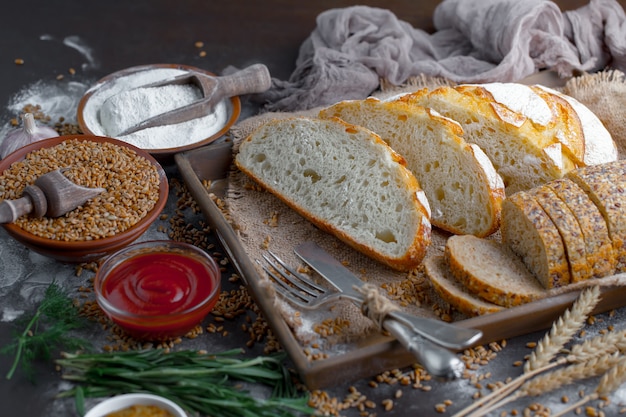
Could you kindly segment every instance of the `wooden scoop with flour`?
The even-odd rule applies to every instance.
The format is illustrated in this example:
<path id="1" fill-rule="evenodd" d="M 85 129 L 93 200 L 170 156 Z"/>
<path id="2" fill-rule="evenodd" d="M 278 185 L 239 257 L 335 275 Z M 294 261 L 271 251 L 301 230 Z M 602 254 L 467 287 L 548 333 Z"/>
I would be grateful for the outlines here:
<path id="1" fill-rule="evenodd" d="M 71 181 L 62 172 L 68 168 L 62 168 L 47 173 L 41 176 L 31 185 L 26 186 L 23 193 L 23 197 L 15 200 L 4 200 L 0 205 L 0 224 L 13 222 L 22 215 L 30 213 L 36 217 L 59 217 L 82 205 L 90 199 L 105 191 L 103 188 L 91 188 L 78 185 Z"/>
<path id="2" fill-rule="evenodd" d="M 255 64 L 227 76 L 210 76 L 193 71 L 174 77 L 137 87 L 135 89 L 142 88 L 161 87 L 171 85 L 193 84 L 199 88 L 202 98 L 190 104 L 149 118 L 116 134 L 121 137 L 147 128 L 180 123 L 207 115 L 223 99 L 239 95 L 258 93 L 268 90 L 271 85 L 271 79 L 268 68 L 262 64 Z"/>

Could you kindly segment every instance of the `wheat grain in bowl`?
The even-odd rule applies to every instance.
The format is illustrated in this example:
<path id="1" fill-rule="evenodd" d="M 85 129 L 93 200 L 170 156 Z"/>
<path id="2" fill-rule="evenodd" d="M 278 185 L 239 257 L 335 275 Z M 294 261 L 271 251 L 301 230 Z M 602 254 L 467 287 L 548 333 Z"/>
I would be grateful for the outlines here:
<path id="1" fill-rule="evenodd" d="M 105 188 L 104 192 L 64 215 L 56 218 L 46 217 L 22 216 L 13 223 L 3 225 L 10 235 L 35 251 L 65 262 L 82 262 L 94 260 L 119 249 L 138 238 L 158 216 L 166 203 L 168 192 L 167 177 L 158 162 L 146 152 L 117 140 L 104 137 L 77 135 L 58 137 L 37 142 L 17 151 L 0 161 L 0 200 L 20 198 L 25 186 L 33 183 L 41 175 L 60 168 L 65 168 L 63 175 L 76 184 L 92 188 Z"/>

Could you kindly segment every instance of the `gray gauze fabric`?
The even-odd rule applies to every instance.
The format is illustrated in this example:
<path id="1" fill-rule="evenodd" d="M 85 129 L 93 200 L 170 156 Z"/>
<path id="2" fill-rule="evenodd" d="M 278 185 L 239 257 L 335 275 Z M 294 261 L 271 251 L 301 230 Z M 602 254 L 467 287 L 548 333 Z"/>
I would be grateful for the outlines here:
<path id="1" fill-rule="evenodd" d="M 543 69 L 555 70 L 563 78 L 579 71 L 593 72 L 609 66 L 624 71 L 626 67 L 626 21 L 624 11 L 616 0 L 594 0 L 577 10 L 562 12 L 555 3 L 545 0 L 445 0 L 436 8 L 433 18 L 435 30 L 432 34 L 413 27 L 385 9 L 360 6 L 328 10 L 318 15 L 316 28 L 301 46 L 294 71 L 287 81 L 274 79 L 270 90 L 255 97 L 270 111 L 296 111 L 334 103 L 340 100 L 365 98 L 378 88 L 381 78 L 399 86 L 413 76 L 424 75 L 447 78 L 451 81 L 465 83 L 508 82 L 515 81 Z"/>

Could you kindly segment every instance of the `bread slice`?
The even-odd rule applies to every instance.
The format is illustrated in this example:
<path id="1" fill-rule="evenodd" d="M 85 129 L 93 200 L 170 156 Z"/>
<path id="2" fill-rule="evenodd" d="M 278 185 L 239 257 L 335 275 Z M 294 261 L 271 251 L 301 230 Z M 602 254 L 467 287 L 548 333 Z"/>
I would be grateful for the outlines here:
<path id="1" fill-rule="evenodd" d="M 444 256 L 434 256 L 427 257 L 424 261 L 425 272 L 433 289 L 441 299 L 449 304 L 460 312 L 470 317 L 494 313 L 502 311 L 503 307 L 497 305 L 484 300 L 467 291 L 465 287 L 454 279 L 452 276 L 446 260 Z"/>
<path id="2" fill-rule="evenodd" d="M 591 268 L 592 276 L 598 278 L 613 274 L 615 270 L 616 262 L 615 252 L 609 234 L 607 225 L 600 211 L 585 192 L 574 182 L 567 178 L 557 179 L 546 184 L 571 210 L 578 222 L 583 235 L 583 241 L 585 245 L 585 250 L 587 258 L 587 263 Z"/>
<path id="3" fill-rule="evenodd" d="M 563 176 L 568 171 L 575 167 L 574 163 L 563 155 L 562 144 L 551 137 L 545 135 L 535 127 L 539 122 L 533 123 L 529 117 L 504 105 L 494 98 L 494 94 L 499 91 L 508 92 L 499 84 L 488 89 L 483 85 L 468 85 L 452 87 L 444 86 L 431 91 L 421 90 L 415 93 L 402 96 L 397 100 L 413 102 L 434 109 L 443 115 L 459 122 L 463 128 L 466 141 L 479 145 L 489 158 L 504 181 L 507 195 L 521 190 L 525 190 Z M 537 105 L 536 118 L 540 120 L 549 120 L 552 116 L 551 109 L 539 98 L 531 102 L 544 105 Z"/>
<path id="4" fill-rule="evenodd" d="M 430 109 L 402 102 L 384 102 L 374 98 L 363 100 L 342 101 L 319 112 L 321 118 L 338 117 L 349 123 L 363 126 L 375 132 L 407 161 L 407 166 L 417 178 L 428 199 L 432 212 L 431 221 L 433 225 L 455 234 L 470 234 L 483 237 L 494 233 L 499 227 L 501 204 L 504 197 L 504 185 L 489 159 L 479 147 L 464 141 L 462 128 L 455 122 L 443 117 Z"/>
<path id="5" fill-rule="evenodd" d="M 526 266 L 546 289 L 560 287 L 570 283 L 570 277 L 567 259 L 563 243 L 557 228 L 533 196 L 524 191 L 520 191 L 508 197 L 503 203 L 501 233 L 503 242 L 515 253 L 520 256 Z"/>
<path id="6" fill-rule="evenodd" d="M 608 231 L 614 248 L 617 260 L 616 272 L 626 272 L 626 217 L 623 212 L 626 205 L 626 160 L 619 160 L 615 162 L 584 167 L 574 170 L 566 176 L 581 187 L 600 210 L 608 227 Z"/>
<path id="7" fill-rule="evenodd" d="M 546 185 L 533 188 L 527 192 L 534 197 L 555 225 L 560 235 L 563 242 L 570 273 L 571 282 L 576 282 L 588 279 L 593 276 L 593 270 L 587 261 L 586 247 L 583 234 L 578 221 L 566 203 L 560 199 L 552 189 Z"/>
<path id="8" fill-rule="evenodd" d="M 544 297 L 546 292 L 535 276 L 531 273 L 518 256 L 505 246 L 493 240 L 479 238 L 469 235 L 463 236 L 451 236 L 446 243 L 444 255 L 447 260 L 452 275 L 472 293 L 485 300 L 500 306 L 509 307 L 523 304 Z"/>
<path id="9" fill-rule="evenodd" d="M 273 120 L 259 127 L 241 143 L 234 160 L 237 167 L 319 228 L 332 234 L 361 252 L 398 270 L 411 270 L 421 263 L 431 239 L 430 209 L 417 180 L 405 166 L 405 161 L 375 134 L 367 129 L 349 124 L 337 119 L 324 120 L 311 118 L 295 117 L 282 120 Z"/>

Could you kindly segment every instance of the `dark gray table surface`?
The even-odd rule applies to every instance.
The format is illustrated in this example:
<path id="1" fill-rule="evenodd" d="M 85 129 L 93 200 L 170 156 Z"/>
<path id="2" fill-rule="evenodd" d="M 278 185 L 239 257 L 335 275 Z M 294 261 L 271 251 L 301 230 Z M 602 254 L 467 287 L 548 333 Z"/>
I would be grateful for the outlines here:
<path id="1" fill-rule="evenodd" d="M 207 0 L 153 0 L 89 2 L 75 0 L 33 1 L 3 8 L 0 24 L 0 133 L 6 131 L 8 120 L 16 114 L 10 106 L 25 91 L 30 91 L 36 83 L 58 83 L 61 94 L 66 91 L 70 97 L 109 73 L 133 66 L 157 63 L 178 63 L 196 66 L 218 73 L 230 65 L 241 67 L 258 62 L 266 64 L 273 76 L 286 80 L 292 70 L 299 46 L 315 26 L 315 16 L 323 10 L 357 3 L 349 0 L 304 2 L 246 0 L 226 2 Z M 0 229 L 0 347 L 10 339 L 13 318 L 23 310 L 35 307 L 45 286 L 54 278 L 73 289 L 89 280 L 89 272 L 77 278 L 74 266 L 58 263 L 33 253 L 12 240 L 4 231 Z M 368 385 L 369 379 L 353 381 L 337 381 L 337 385 L 328 389 L 329 395 L 344 399 L 352 385 L 378 405 L 368 411 L 379 416 L 407 416 L 450 415 L 472 401 L 471 396 L 476 390 L 467 379 L 449 382 L 431 381 L 432 389 L 427 392 L 409 387 L 380 385 L 376 390 Z M 61 385 L 58 373 L 50 363 L 38 363 L 35 383 L 28 381 L 20 371 L 10 382 L 3 377 L 9 366 L 9 357 L 0 356 L 0 416 L 76 416 L 71 403 L 53 400 Z M 521 371 L 512 364 L 532 351 L 525 344 L 542 338 L 543 333 L 534 333 L 506 341 L 507 345 L 489 364 L 474 371 L 478 375 L 490 375 L 485 382 L 502 380 Z M 389 1 L 379 0 L 360 3 L 389 8 L 401 18 L 420 28 L 430 29 L 432 13 L 438 1 Z M 243 346 L 248 336 L 237 330 L 240 322 L 227 323 L 228 337 L 206 333 L 189 345 L 215 351 Z M 595 380 L 577 384 L 544 397 L 514 403 L 504 410 L 521 409 L 534 400 L 555 409 L 561 408 L 561 396 L 576 397 L 581 389 L 592 390 Z M 587 326 L 587 335 L 593 335 L 610 325 L 618 329 L 624 327 L 624 310 L 620 309 L 614 314 L 601 314 L 594 325 Z M 626 404 L 626 388 L 611 396 L 611 406 L 605 410 L 607 415 L 616 415 Z M 392 411 L 385 411 L 381 405 L 382 400 L 393 396 L 399 388 L 402 392 Z M 455 402 L 444 415 L 435 411 L 435 405 L 448 399 Z M 141 239 L 164 238 L 156 223 Z M 556 2 L 564 9 L 579 7 L 587 2 L 573 0 Z M 176 197 L 173 192 L 165 212 L 173 212 Z M 195 41 L 204 41 L 205 58 L 200 56 Z M 358 409 L 342 411 L 344 416 L 361 416 Z M 262 354 L 261 345 L 247 351 L 246 355 Z M 244 116 L 255 113 L 254 106 L 245 105 Z M 176 166 L 166 168 L 170 176 L 177 176 Z M 103 337 L 94 327 L 92 336 L 96 341 Z M 24 59 L 24 65 L 15 65 L 15 59 Z"/>

